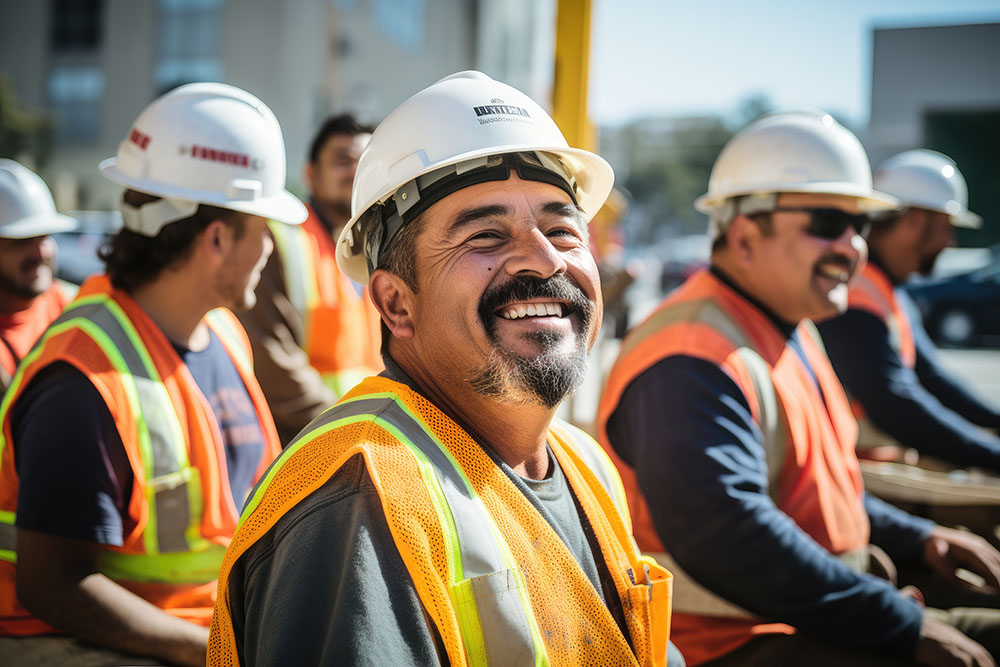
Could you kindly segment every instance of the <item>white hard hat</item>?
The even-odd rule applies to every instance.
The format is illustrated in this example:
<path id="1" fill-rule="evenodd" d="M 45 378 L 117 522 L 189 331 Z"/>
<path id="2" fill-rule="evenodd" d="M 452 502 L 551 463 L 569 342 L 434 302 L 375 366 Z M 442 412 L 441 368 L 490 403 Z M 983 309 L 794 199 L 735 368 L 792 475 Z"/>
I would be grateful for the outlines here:
<path id="1" fill-rule="evenodd" d="M 304 205 L 285 189 L 285 148 L 278 121 L 268 107 L 254 96 L 238 88 L 220 83 L 194 83 L 178 87 L 152 102 L 137 118 L 124 141 L 120 143 L 117 156 L 101 161 L 100 169 L 107 178 L 128 188 L 163 199 L 137 208 L 122 204 L 125 227 L 143 235 L 155 236 L 162 226 L 192 216 L 201 203 L 295 224 L 303 222 L 308 215 Z"/>
<path id="2" fill-rule="evenodd" d="M 76 229 L 78 224 L 74 218 L 57 213 L 51 193 L 42 179 L 32 171 L 15 161 L 8 159 L 0 159 L 0 238 L 15 239 L 31 238 Z"/>
<path id="3" fill-rule="evenodd" d="M 338 266 L 355 281 L 367 283 L 370 263 L 377 265 L 379 252 L 400 227 L 433 202 L 473 182 L 488 167 L 503 169 L 504 178 L 512 166 L 526 178 L 551 182 L 569 192 L 589 222 L 611 192 L 614 178 L 610 165 L 594 153 L 569 147 L 561 132 L 543 108 L 523 93 L 478 71 L 463 71 L 444 78 L 403 102 L 375 130 L 357 166 L 352 197 L 352 218 L 341 234 L 337 247 Z"/>
<path id="4" fill-rule="evenodd" d="M 724 147 L 712 168 L 708 193 L 696 199 L 695 206 L 701 212 L 713 214 L 713 219 L 728 206 L 730 219 L 736 213 L 752 212 L 755 198 L 773 202 L 777 193 L 810 193 L 857 197 L 863 210 L 876 211 L 891 210 L 899 207 L 895 198 L 873 190 L 871 170 L 867 156 L 858 139 L 830 115 L 820 111 L 799 111 L 770 114 L 752 123 L 735 135 Z M 731 199 L 750 195 L 747 208 L 733 209 Z"/>
<path id="5" fill-rule="evenodd" d="M 965 180 L 952 159 L 938 152 L 925 149 L 905 151 L 888 159 L 875 171 L 874 180 L 876 188 L 900 199 L 902 206 L 921 208 L 948 214 L 953 225 L 978 229 L 982 224 L 982 217 L 968 210 L 968 190 Z"/>

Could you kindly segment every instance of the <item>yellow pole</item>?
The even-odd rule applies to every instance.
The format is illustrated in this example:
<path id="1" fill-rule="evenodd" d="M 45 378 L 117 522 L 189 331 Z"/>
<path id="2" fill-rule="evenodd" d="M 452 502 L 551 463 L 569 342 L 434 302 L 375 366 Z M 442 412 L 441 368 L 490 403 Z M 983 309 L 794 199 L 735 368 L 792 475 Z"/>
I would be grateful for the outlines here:
<path id="1" fill-rule="evenodd" d="M 592 8 L 592 0 L 557 0 L 555 63 L 553 90 L 553 117 L 571 146 L 596 151 L 596 131 L 589 119 L 587 102 L 588 94 L 590 40 Z"/>

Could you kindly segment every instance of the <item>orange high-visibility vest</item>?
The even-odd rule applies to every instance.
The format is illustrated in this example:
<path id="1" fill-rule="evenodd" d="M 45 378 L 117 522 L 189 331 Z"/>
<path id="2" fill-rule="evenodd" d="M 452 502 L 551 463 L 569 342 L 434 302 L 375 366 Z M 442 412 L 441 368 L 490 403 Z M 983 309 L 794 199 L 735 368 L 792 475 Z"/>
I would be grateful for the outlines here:
<path id="1" fill-rule="evenodd" d="M 309 218 L 301 225 L 288 225 L 272 220 L 269 225 L 282 266 L 288 297 L 305 322 L 305 341 L 300 341 L 311 362 L 338 398 L 366 376 L 375 374 L 383 368 L 380 352 L 380 316 L 368 298 L 367 286 L 359 296 L 352 281 L 337 268 L 334 242 L 313 209 L 309 207 Z"/>
<path id="2" fill-rule="evenodd" d="M 134 478 L 121 547 L 104 547 L 99 566 L 102 574 L 175 616 L 204 625 L 209 624 L 222 556 L 236 528 L 242 498 L 232 498 L 220 428 L 209 403 L 167 338 L 134 299 L 121 290 L 112 289 L 107 276 L 97 276 L 84 283 L 78 296 L 54 322 L 23 361 L 0 407 L 3 432 L 0 441 L 0 635 L 32 635 L 56 631 L 30 614 L 16 601 L 16 520 L 18 485 L 10 416 L 21 393 L 41 370 L 58 361 L 69 363 L 88 377 L 107 405 L 128 456 Z M 280 451 L 280 444 L 262 393 L 253 375 L 249 343 L 237 319 L 226 309 L 216 309 L 205 318 L 226 349 L 249 392 L 266 444 L 257 468 L 258 479 Z"/>
<path id="3" fill-rule="evenodd" d="M 280 457 L 250 499 L 223 565 L 208 651 L 208 665 L 232 665 L 238 662 L 227 580 L 233 564 L 293 506 L 324 485 L 348 459 L 360 454 L 378 492 L 391 533 L 422 603 L 442 642 L 450 665 L 664 665 L 669 627 L 670 574 L 641 556 L 632 542 L 624 492 L 611 463 L 590 436 L 559 421 L 552 425 L 547 440 L 601 547 L 594 557 L 604 563 L 619 596 L 627 627 L 626 637 L 566 545 L 480 445 L 435 406 L 408 386 L 380 377 L 370 377 L 352 390 L 341 402 L 318 417 Z"/>
<path id="4" fill-rule="evenodd" d="M 914 339 L 909 317 L 897 297 L 889 277 L 878 267 L 869 261 L 855 278 L 849 293 L 848 308 L 868 311 L 885 323 L 890 335 L 890 343 L 900 356 L 904 365 L 910 368 L 915 367 L 916 355 Z"/>
<path id="5" fill-rule="evenodd" d="M 27 309 L 14 313 L 5 313 L 0 316 L 0 335 L 3 339 L 0 349 L 0 367 L 8 380 L 13 377 L 18 363 L 27 353 L 38 338 L 50 324 L 62 311 L 69 299 L 58 284 L 53 284 L 48 290 L 35 298 Z M 0 387 L 7 386 L 5 381 Z"/>
<path id="6" fill-rule="evenodd" d="M 870 528 L 864 505 L 860 466 L 854 451 L 857 430 L 846 397 L 810 322 L 799 326 L 799 338 L 823 394 L 796 352 L 787 346 L 785 336 L 763 313 L 704 269 L 693 276 L 626 337 L 601 399 L 599 411 L 600 441 L 619 468 L 635 523 L 635 536 L 641 550 L 667 563 L 676 580 L 672 638 L 692 666 L 731 652 L 757 634 L 794 632 L 789 625 L 766 622 L 703 589 L 669 559 L 654 527 L 651 511 L 642 494 L 635 471 L 616 454 L 607 437 L 606 424 L 628 385 L 643 372 L 668 356 L 683 355 L 704 359 L 721 367 L 741 389 L 765 437 L 771 495 L 777 506 L 823 547 L 856 569 L 863 569 Z"/>

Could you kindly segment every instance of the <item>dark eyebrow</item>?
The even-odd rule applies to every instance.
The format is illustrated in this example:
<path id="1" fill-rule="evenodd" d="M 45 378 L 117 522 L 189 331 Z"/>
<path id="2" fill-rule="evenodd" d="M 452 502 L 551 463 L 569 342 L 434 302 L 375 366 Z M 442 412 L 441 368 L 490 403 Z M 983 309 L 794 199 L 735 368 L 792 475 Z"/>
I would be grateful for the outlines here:
<path id="1" fill-rule="evenodd" d="M 542 209 L 542 213 L 568 218 L 572 218 L 580 230 L 586 230 L 586 225 L 582 211 L 574 204 L 567 202 L 551 202 L 544 205 Z"/>
<path id="2" fill-rule="evenodd" d="M 449 235 L 453 234 L 462 228 L 478 221 L 482 219 L 507 215 L 511 211 L 508 207 L 500 205 L 489 205 L 481 207 L 468 209 L 459 214 L 448 230 Z"/>

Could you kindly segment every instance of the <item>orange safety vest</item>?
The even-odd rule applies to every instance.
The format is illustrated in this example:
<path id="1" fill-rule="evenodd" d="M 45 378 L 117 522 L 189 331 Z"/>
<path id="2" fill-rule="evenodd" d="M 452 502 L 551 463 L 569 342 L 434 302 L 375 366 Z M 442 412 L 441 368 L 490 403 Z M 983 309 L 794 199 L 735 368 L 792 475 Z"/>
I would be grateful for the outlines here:
<path id="1" fill-rule="evenodd" d="M 233 564 L 291 508 L 329 480 L 346 461 L 360 454 L 378 493 L 392 535 L 425 610 L 442 641 L 450 665 L 664 665 L 669 631 L 670 574 L 638 553 L 631 538 L 624 492 L 612 465 L 599 446 L 583 432 L 557 420 L 549 431 L 548 442 L 601 547 L 595 558 L 602 559 L 619 595 L 627 627 L 626 637 L 565 543 L 478 443 L 434 405 L 407 386 L 381 377 L 367 378 L 340 402 L 317 418 L 281 456 L 254 493 L 224 561 L 208 650 L 208 665 L 232 665 L 238 662 L 227 581 Z"/>
<path id="2" fill-rule="evenodd" d="M 0 335 L 3 339 L 0 350 L 0 390 L 7 387 L 16 370 L 17 364 L 28 352 L 32 346 L 53 320 L 57 318 L 69 300 L 60 286 L 54 283 L 48 290 L 34 299 L 29 307 L 19 312 L 0 314 Z"/>
<path id="3" fill-rule="evenodd" d="M 908 315 L 896 296 L 892 283 L 883 270 L 869 261 L 854 280 L 849 295 L 848 308 L 869 312 L 883 321 L 888 330 L 890 346 L 898 353 L 904 366 L 913 369 L 916 363 L 916 351 L 911 323 Z M 870 420 L 864 407 L 856 398 L 851 397 L 851 408 L 859 424 L 858 449 L 870 451 L 866 456 L 871 456 L 878 447 L 898 447 L 901 443 L 881 429 Z"/>
<path id="4" fill-rule="evenodd" d="M 380 353 L 380 316 L 368 298 L 366 286 L 360 296 L 353 282 L 337 268 L 334 241 L 313 209 L 309 206 L 309 218 L 301 225 L 287 225 L 273 220 L 269 224 L 281 262 L 288 298 L 305 321 L 305 340 L 300 342 L 310 361 L 338 398 L 366 376 L 375 374 L 383 368 Z"/>
<path id="5" fill-rule="evenodd" d="M 861 471 L 854 449 L 857 430 L 848 402 L 811 323 L 800 324 L 799 337 L 823 395 L 797 353 L 786 345 L 784 334 L 758 309 L 707 271 L 702 269 L 665 300 L 652 315 L 626 337 L 599 406 L 600 441 L 619 468 L 635 523 L 635 536 L 641 550 L 668 564 L 676 582 L 672 638 L 692 666 L 731 652 L 758 634 L 795 632 L 791 625 L 768 623 L 703 589 L 668 557 L 655 529 L 650 509 L 643 496 L 634 470 L 617 455 L 607 437 L 606 425 L 626 388 L 636 377 L 666 357 L 683 355 L 704 359 L 721 367 L 741 389 L 764 435 L 769 467 L 769 491 L 777 506 L 820 545 L 856 569 L 863 569 L 870 528 L 864 505 Z"/>
<path id="6" fill-rule="evenodd" d="M 167 338 L 134 299 L 121 290 L 112 289 L 107 276 L 95 276 L 84 283 L 78 296 L 51 326 L 23 361 L 0 407 L 3 431 L 0 440 L 0 635 L 34 635 L 57 631 L 25 610 L 16 600 L 16 518 L 18 487 L 10 416 L 20 394 L 40 371 L 56 361 L 69 363 L 87 376 L 104 399 L 127 453 L 134 479 L 124 524 L 124 546 L 104 548 L 99 565 L 102 574 L 175 616 L 204 625 L 209 623 L 222 556 L 237 526 L 239 499 L 231 497 L 222 436 L 212 408 Z M 250 357 L 249 341 L 235 317 L 226 309 L 216 309 L 205 319 L 223 344 L 250 394 L 266 444 L 257 471 L 258 479 L 280 451 L 280 444 L 262 392 L 254 377 Z"/>

